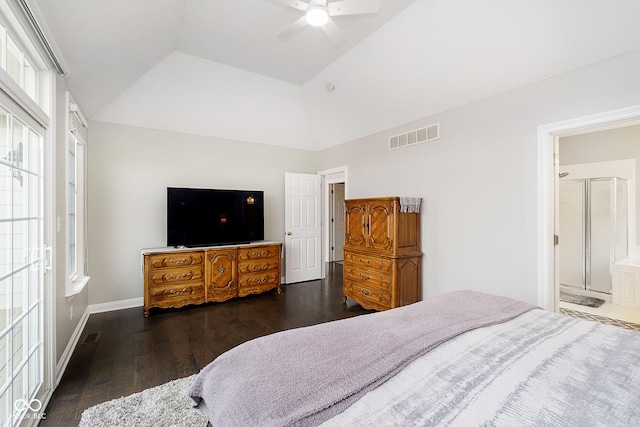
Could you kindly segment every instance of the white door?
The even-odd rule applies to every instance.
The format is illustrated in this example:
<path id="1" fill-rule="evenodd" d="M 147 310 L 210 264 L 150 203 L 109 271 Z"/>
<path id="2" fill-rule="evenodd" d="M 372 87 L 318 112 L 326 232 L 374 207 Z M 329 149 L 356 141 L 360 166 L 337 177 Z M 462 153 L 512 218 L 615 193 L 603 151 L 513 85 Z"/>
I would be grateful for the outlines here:
<path id="1" fill-rule="evenodd" d="M 4 426 L 18 425 L 22 417 L 35 416 L 43 409 L 41 401 L 37 399 L 44 392 L 45 338 L 43 333 L 44 319 L 44 187 L 43 128 L 34 122 L 27 121 L 27 115 L 23 113 L 24 121 L 17 115 L 24 112 L 7 108 L 5 102 L 0 100 L 0 312 L 0 423 Z"/>
<path id="2" fill-rule="evenodd" d="M 319 175 L 293 173 L 285 173 L 285 267 L 286 283 L 293 283 L 317 279 L 321 278 L 321 179 Z"/>
<path id="3" fill-rule="evenodd" d="M 332 235 L 331 258 L 332 261 L 343 261 L 343 248 L 345 240 L 345 213 L 344 209 L 345 189 L 345 183 L 337 183 L 332 186 L 332 212 L 331 223 Z"/>

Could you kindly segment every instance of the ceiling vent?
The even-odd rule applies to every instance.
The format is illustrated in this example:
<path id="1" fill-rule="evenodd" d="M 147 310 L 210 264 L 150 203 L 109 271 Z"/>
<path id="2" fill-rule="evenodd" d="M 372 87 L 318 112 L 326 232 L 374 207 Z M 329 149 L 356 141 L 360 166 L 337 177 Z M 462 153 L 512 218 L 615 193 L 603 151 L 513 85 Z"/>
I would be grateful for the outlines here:
<path id="1" fill-rule="evenodd" d="M 389 138 L 389 149 L 391 150 L 411 146 L 417 144 L 435 140 L 440 138 L 439 127 L 439 123 L 427 127 L 415 130 L 405 133 L 393 136 Z"/>

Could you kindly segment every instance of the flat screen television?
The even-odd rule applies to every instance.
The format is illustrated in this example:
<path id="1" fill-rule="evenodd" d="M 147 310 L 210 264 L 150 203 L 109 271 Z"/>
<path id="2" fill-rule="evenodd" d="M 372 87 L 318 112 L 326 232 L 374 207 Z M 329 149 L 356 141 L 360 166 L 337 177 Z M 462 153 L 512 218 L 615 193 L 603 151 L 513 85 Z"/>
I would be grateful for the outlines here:
<path id="1" fill-rule="evenodd" d="M 167 245 L 190 247 L 245 243 L 264 239 L 264 202 L 263 191 L 187 188 L 167 187 Z"/>

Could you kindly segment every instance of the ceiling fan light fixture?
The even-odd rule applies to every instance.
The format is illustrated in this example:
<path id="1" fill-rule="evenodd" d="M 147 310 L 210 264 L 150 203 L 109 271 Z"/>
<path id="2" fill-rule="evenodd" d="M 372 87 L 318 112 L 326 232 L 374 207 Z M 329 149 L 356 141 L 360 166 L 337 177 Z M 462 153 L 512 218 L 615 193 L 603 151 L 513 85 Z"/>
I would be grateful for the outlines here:
<path id="1" fill-rule="evenodd" d="M 328 22 L 329 15 L 327 10 L 325 6 L 319 5 L 313 5 L 308 8 L 306 12 L 306 20 L 309 25 L 318 27 L 324 25 Z"/>

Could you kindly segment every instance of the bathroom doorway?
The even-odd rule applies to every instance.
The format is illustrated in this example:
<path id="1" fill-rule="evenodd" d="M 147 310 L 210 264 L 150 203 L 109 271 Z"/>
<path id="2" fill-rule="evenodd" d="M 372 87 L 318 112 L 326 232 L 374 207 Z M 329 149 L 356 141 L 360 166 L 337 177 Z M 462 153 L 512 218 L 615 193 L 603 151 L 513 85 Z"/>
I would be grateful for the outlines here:
<path id="1" fill-rule="evenodd" d="M 593 130 L 559 137 L 559 205 L 559 242 L 560 310 L 572 310 L 640 324 L 640 306 L 634 307 L 629 304 L 615 304 L 620 289 L 616 290 L 613 270 L 619 262 L 640 261 L 640 250 L 637 246 L 638 202 L 636 179 L 640 158 L 640 124 Z"/>

